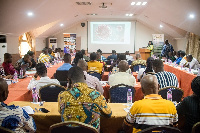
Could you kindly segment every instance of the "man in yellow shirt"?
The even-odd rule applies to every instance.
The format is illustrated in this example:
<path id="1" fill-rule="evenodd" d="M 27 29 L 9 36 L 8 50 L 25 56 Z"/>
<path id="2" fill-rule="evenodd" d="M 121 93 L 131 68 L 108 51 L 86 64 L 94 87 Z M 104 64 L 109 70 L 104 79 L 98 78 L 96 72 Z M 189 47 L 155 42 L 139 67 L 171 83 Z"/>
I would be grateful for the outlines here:
<path id="1" fill-rule="evenodd" d="M 94 52 L 90 54 L 90 61 L 88 63 L 88 71 L 94 71 L 101 74 L 102 73 L 103 63 L 101 63 L 96 60 L 97 56 L 98 55 Z"/>
<path id="2" fill-rule="evenodd" d="M 123 128 L 125 131 L 129 131 L 129 133 L 132 129 L 132 133 L 136 133 L 142 130 L 152 126 L 172 126 L 177 123 L 178 119 L 176 108 L 172 102 L 168 100 L 163 99 L 159 94 L 158 96 L 158 89 L 159 87 L 157 79 L 154 75 L 148 75 L 144 77 L 143 77 L 141 81 L 141 85 L 142 91 L 143 92 L 145 96 L 143 100 L 136 101 L 132 106 L 125 119 L 124 118 Z"/>
<path id="3" fill-rule="evenodd" d="M 42 52 L 39 57 L 38 62 L 39 63 L 48 63 L 50 60 L 50 58 L 48 54 L 48 48 L 44 48 L 42 51 Z"/>

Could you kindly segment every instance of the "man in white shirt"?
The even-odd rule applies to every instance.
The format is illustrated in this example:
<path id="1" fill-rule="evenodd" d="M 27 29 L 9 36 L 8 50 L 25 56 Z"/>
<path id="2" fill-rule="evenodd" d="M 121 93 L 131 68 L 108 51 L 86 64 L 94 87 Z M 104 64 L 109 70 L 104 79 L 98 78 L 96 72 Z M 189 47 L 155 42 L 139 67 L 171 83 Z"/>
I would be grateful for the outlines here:
<path id="1" fill-rule="evenodd" d="M 113 74 L 110 76 L 108 81 L 109 81 L 110 86 L 114 86 L 119 84 L 123 84 L 131 86 L 135 87 L 134 86 L 136 85 L 136 81 L 134 76 L 128 73 L 125 72 L 129 69 L 129 66 L 127 62 L 128 61 L 121 60 L 123 61 L 120 61 L 118 65 L 119 71 L 118 73 Z"/>
<path id="2" fill-rule="evenodd" d="M 191 56 L 193 55 L 188 54 L 190 55 L 187 55 L 188 66 L 192 69 L 196 69 L 195 70 L 199 67 L 199 63 L 197 59 L 193 57 Z"/>
<path id="3" fill-rule="evenodd" d="M 87 69 L 88 65 L 87 67 L 87 62 L 83 60 L 79 60 L 77 66 L 81 68 L 82 70 L 83 68 L 84 75 L 86 79 L 85 79 L 88 86 L 89 87 L 93 88 L 100 92 L 101 92 L 102 96 L 104 91 L 102 86 L 98 78 L 90 75 L 88 74 L 87 73 Z"/>
<path id="4" fill-rule="evenodd" d="M 47 75 L 47 69 L 44 63 L 38 63 L 36 66 L 36 71 L 37 71 L 36 73 L 30 82 L 28 86 L 28 89 L 31 90 L 35 87 L 36 87 L 36 91 L 38 92 L 39 95 L 39 89 L 44 86 L 50 84 L 56 84 L 60 85 L 60 82 L 56 79 L 50 79 Z M 40 80 L 37 80 L 38 75 L 40 78 Z"/>

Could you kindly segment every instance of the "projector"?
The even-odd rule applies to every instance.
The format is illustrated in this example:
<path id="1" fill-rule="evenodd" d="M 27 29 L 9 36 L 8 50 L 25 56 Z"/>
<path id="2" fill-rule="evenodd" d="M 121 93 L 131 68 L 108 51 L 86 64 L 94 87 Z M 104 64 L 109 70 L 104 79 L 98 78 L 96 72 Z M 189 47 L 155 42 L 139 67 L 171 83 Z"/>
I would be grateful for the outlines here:
<path id="1" fill-rule="evenodd" d="M 105 6 L 105 3 L 102 3 L 102 6 L 99 6 L 99 8 L 107 8 L 107 6 Z"/>

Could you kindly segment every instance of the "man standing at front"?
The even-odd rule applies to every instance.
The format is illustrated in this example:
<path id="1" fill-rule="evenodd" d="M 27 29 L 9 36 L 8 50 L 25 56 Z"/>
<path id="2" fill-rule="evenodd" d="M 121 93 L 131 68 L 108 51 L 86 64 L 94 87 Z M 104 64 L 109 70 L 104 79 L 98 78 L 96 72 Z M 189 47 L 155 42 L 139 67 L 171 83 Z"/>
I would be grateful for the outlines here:
<path id="1" fill-rule="evenodd" d="M 143 100 L 136 101 L 131 108 L 126 117 L 123 124 L 123 127 L 125 131 L 129 131 L 133 130 L 132 133 L 135 133 L 152 126 L 166 126 L 170 125 L 171 126 L 176 124 L 178 120 L 178 117 L 176 109 L 174 105 L 171 101 L 163 99 L 162 98 L 158 93 L 158 89 L 159 87 L 157 79 L 154 75 L 148 75 L 144 77 L 143 77 L 141 81 L 141 83 L 142 91 L 145 96 Z"/>
<path id="2" fill-rule="evenodd" d="M 93 89 L 89 88 L 88 87 L 85 81 L 84 76 L 83 70 L 79 67 L 71 67 L 68 73 L 69 83 L 69 87 L 68 85 L 69 90 L 62 92 L 58 95 L 58 111 L 60 112 L 62 121 L 77 121 L 85 123 L 91 125 L 97 129 L 100 130 L 100 115 L 106 116 L 109 117 L 111 116 L 112 112 L 109 106 L 108 106 L 104 97 L 101 93 Z"/>

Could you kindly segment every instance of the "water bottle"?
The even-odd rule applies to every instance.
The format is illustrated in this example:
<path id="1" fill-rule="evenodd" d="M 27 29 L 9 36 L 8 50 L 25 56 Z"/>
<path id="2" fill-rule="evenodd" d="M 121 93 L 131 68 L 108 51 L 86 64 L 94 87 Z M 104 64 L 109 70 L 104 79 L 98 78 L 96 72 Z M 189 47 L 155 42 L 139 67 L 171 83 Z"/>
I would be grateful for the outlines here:
<path id="1" fill-rule="evenodd" d="M 170 88 L 167 92 L 167 100 L 172 101 L 172 90 Z"/>
<path id="2" fill-rule="evenodd" d="M 33 103 L 37 103 L 38 101 L 38 93 L 37 95 L 36 87 L 33 87 L 32 93 Z"/>
<path id="3" fill-rule="evenodd" d="M 13 78 L 14 79 L 14 83 L 17 83 L 18 81 L 18 75 L 16 71 L 15 72 Z"/>
<path id="4" fill-rule="evenodd" d="M 23 78 L 23 69 L 21 67 L 20 74 L 20 78 Z"/>
<path id="5" fill-rule="evenodd" d="M 127 96 L 127 102 L 130 107 L 132 104 L 132 94 L 131 89 L 128 89 Z"/>
<path id="6" fill-rule="evenodd" d="M 111 74 L 111 70 L 108 75 L 108 80 Z"/>
<path id="7" fill-rule="evenodd" d="M 1 70 L 2 76 L 6 76 L 5 73 L 4 69 L 2 68 Z"/>
<path id="8" fill-rule="evenodd" d="M 141 69 L 141 65 L 139 65 L 139 71 Z"/>
<path id="9" fill-rule="evenodd" d="M 198 70 L 198 72 L 197 76 L 200 76 L 200 68 L 196 69 Z"/>

